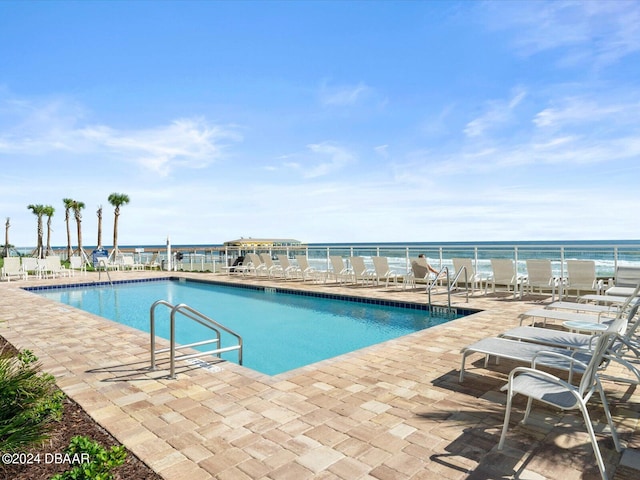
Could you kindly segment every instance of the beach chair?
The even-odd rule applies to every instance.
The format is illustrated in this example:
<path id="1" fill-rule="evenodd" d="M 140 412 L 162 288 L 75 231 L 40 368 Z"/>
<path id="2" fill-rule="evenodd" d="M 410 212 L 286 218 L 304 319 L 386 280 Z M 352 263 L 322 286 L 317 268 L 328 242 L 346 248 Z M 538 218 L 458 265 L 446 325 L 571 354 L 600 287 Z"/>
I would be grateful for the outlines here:
<path id="1" fill-rule="evenodd" d="M 552 301 L 555 300 L 555 296 L 558 283 L 558 279 L 553 275 L 551 261 L 547 259 L 527 259 L 526 262 L 527 274 L 524 280 L 523 289 L 533 293 L 537 289 L 541 294 L 545 291 L 550 291 L 552 296 Z"/>
<path id="2" fill-rule="evenodd" d="M 71 276 L 70 272 L 62 265 L 59 255 L 48 255 L 45 259 L 45 272 L 46 272 L 53 277 L 60 277 L 67 276 L 67 277 Z"/>
<path id="3" fill-rule="evenodd" d="M 145 265 L 135 262 L 133 255 L 122 255 L 120 264 L 124 270 L 132 270 L 130 271 L 139 270 L 143 270 L 144 266 Z"/>
<path id="4" fill-rule="evenodd" d="M 70 265 L 69 272 L 71 276 L 75 276 L 75 271 L 79 271 L 86 276 L 86 265 L 80 256 L 74 255 L 69 258 Z"/>
<path id="5" fill-rule="evenodd" d="M 332 268 L 332 271 L 327 272 L 325 279 L 325 283 L 331 279 L 338 283 L 343 284 L 351 281 L 353 277 L 353 274 L 351 270 L 345 266 L 343 258 L 339 256 L 330 256 L 330 260 Z"/>
<path id="6" fill-rule="evenodd" d="M 588 334 L 569 332 L 546 328 L 527 326 L 519 326 L 502 333 L 498 337 L 569 349 L 592 349 L 598 336 Z M 609 354 L 636 376 L 635 382 L 640 382 L 640 371 L 630 363 L 623 359 L 631 351 L 636 359 L 640 358 L 640 346 L 635 337 L 637 329 L 640 323 L 640 317 L 636 318 L 640 304 L 635 304 L 626 314 L 622 312 L 615 318 L 626 316 L 626 321 L 621 323 L 616 340 L 610 349 Z"/>
<path id="7" fill-rule="evenodd" d="M 279 265 L 274 263 L 270 253 L 262 253 L 259 255 L 262 262 L 261 267 L 261 271 L 265 271 L 268 277 L 272 278 L 276 276 L 280 277 L 284 277 L 284 272 L 283 268 Z"/>
<path id="8" fill-rule="evenodd" d="M 504 421 L 500 439 L 498 445 L 498 450 L 503 450 L 510 419 L 513 397 L 518 394 L 529 397 L 522 423 L 526 424 L 530 414 L 533 400 L 537 400 L 562 410 L 573 410 L 578 409 L 582 414 L 601 475 L 603 480 L 607 479 L 606 469 L 599 448 L 587 406 L 593 394 L 597 392 L 600 398 L 601 405 L 604 410 L 616 451 L 620 452 L 621 448 L 605 394 L 599 379 L 598 371 L 606 353 L 616 337 L 615 332 L 608 332 L 600 336 L 594 349 L 588 361 L 581 364 L 583 374 L 580 383 L 576 386 L 549 373 L 538 370 L 535 363 L 530 367 L 517 367 L 510 372 L 507 385 L 502 389 L 507 391 L 507 398 Z M 577 363 L 576 359 L 564 355 L 565 359 Z"/>
<path id="9" fill-rule="evenodd" d="M 373 284 L 376 277 L 374 271 L 366 267 L 363 257 L 355 256 L 357 257 L 350 257 L 351 268 L 353 280 L 357 286 L 359 284 L 366 285 Z"/>
<path id="10" fill-rule="evenodd" d="M 481 291 L 483 279 L 473 266 L 473 262 L 471 258 L 453 258 L 452 260 L 455 272 L 452 281 L 451 288 L 454 289 L 460 287 L 467 288 L 471 288 L 472 293 L 474 293 L 476 288 Z"/>
<path id="11" fill-rule="evenodd" d="M 294 265 L 291 263 L 287 254 L 283 254 L 277 256 L 280 266 L 282 270 L 282 275 L 284 279 L 292 279 L 301 278 L 301 271 L 298 266 Z"/>
<path id="12" fill-rule="evenodd" d="M 466 358 L 472 354 L 479 353 L 485 356 L 484 367 L 488 368 L 489 359 L 493 357 L 497 360 L 506 359 L 522 363 L 532 364 L 536 363 L 551 368 L 568 371 L 568 381 L 571 382 L 574 373 L 584 373 L 584 364 L 589 362 L 593 352 L 587 349 L 579 349 L 569 350 L 563 347 L 558 347 L 500 337 L 487 337 L 465 347 L 461 350 L 462 358 L 459 380 L 461 384 L 464 379 Z M 621 315 L 612 322 L 603 333 L 611 332 L 616 333 L 627 327 L 627 318 Z"/>
<path id="13" fill-rule="evenodd" d="M 521 289 L 523 281 L 523 277 L 517 274 L 515 262 L 511 259 L 491 259 L 492 273 L 485 286 L 485 292 L 490 282 L 493 293 L 496 291 L 496 287 L 501 286 L 505 287 L 508 292 L 514 291 L 513 292 L 514 299 L 521 295 Z"/>
<path id="14" fill-rule="evenodd" d="M 562 287 L 565 295 L 572 290 L 576 291 L 576 296 L 580 296 L 581 291 L 595 292 L 597 294 L 601 293 L 602 286 L 602 282 L 597 279 L 595 265 L 595 261 L 589 260 L 566 260 L 567 272 L 567 276 Z"/>
<path id="15" fill-rule="evenodd" d="M 304 283 L 308 279 L 315 281 L 320 279 L 321 275 L 317 270 L 310 266 L 308 262 L 308 258 L 304 255 L 295 255 L 296 262 L 301 273 L 301 277 Z"/>
<path id="16" fill-rule="evenodd" d="M 23 269 L 20 261 L 20 257 L 5 257 L 3 266 L 1 270 L 0 279 L 6 279 L 8 283 L 13 278 L 21 279 L 26 280 L 28 275 L 25 269 Z"/>
<path id="17" fill-rule="evenodd" d="M 42 264 L 37 258 L 31 257 L 22 257 L 22 267 L 23 271 L 30 275 L 40 278 L 42 277 Z"/>
<path id="18" fill-rule="evenodd" d="M 615 271 L 615 275 L 613 279 L 613 285 L 605 289 L 605 295 L 624 296 L 631 295 L 636 286 L 640 284 L 640 267 L 626 266 L 618 266 Z"/>
<path id="19" fill-rule="evenodd" d="M 398 280 L 398 276 L 397 272 L 391 270 L 389 266 L 387 257 L 378 256 L 374 256 L 372 259 L 374 266 L 374 270 L 373 275 L 375 276 L 376 282 L 379 286 L 381 280 L 384 279 L 386 288 L 389 286 L 389 281 L 393 280 L 395 286 L 397 286 Z"/>

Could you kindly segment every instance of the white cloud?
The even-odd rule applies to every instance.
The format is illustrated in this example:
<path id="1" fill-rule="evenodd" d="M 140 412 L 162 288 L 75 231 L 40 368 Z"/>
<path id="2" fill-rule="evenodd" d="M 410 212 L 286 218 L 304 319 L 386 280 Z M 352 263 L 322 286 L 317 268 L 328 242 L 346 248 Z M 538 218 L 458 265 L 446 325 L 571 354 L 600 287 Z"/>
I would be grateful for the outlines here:
<path id="1" fill-rule="evenodd" d="M 319 96 L 321 104 L 328 106 L 334 106 L 341 107 L 354 105 L 372 93 L 372 88 L 361 82 L 356 85 L 342 85 L 334 86 L 330 85 L 326 82 L 323 82 L 321 86 Z"/>
<path id="2" fill-rule="evenodd" d="M 601 122 L 613 122 L 618 124 L 625 123 L 637 125 L 640 120 L 640 103 L 631 101 L 632 102 L 618 103 L 614 102 L 604 103 L 606 99 L 602 98 L 598 101 L 587 98 L 572 97 L 557 101 L 555 106 L 546 108 L 538 113 L 533 120 L 534 124 L 539 127 L 558 127 Z"/>
<path id="3" fill-rule="evenodd" d="M 88 156 L 105 161 L 124 160 L 138 165 L 144 170 L 165 176 L 176 168 L 203 168 L 222 157 L 226 142 L 241 140 L 240 136 L 230 127 L 213 125 L 202 118 L 191 118 L 179 119 L 166 124 L 144 129 L 130 130 L 118 129 L 102 124 L 86 124 L 84 111 L 77 105 L 58 99 L 49 101 L 31 102 L 24 100 L 7 99 L 2 102 L 0 124 L 8 124 L 11 119 L 11 126 L 7 125 L 0 135 L 0 154 L 22 154 L 34 156 L 63 152 L 67 155 Z"/>
<path id="4" fill-rule="evenodd" d="M 326 176 L 330 174 L 334 174 L 341 170 L 346 166 L 356 161 L 356 156 L 346 148 L 335 143 L 326 141 L 319 143 L 307 145 L 307 152 L 295 155 L 294 154 L 286 155 L 287 161 L 282 163 L 282 166 L 300 173 L 303 178 L 310 179 Z"/>
<path id="5" fill-rule="evenodd" d="M 527 56 L 550 50 L 559 50 L 561 55 L 560 65 L 590 64 L 597 67 L 602 67 L 618 61 L 626 56 L 640 51 L 640 4 L 634 1 L 620 0 L 596 1 L 557 1 L 506 2 L 489 2 L 484 4 L 486 12 L 485 20 L 495 29 L 507 29 L 515 32 L 514 45 L 518 53 Z"/>
<path id="6" fill-rule="evenodd" d="M 486 131 L 498 126 L 502 126 L 509 123 L 513 118 L 513 110 L 523 101 L 526 96 L 526 92 L 521 89 L 517 89 L 510 100 L 506 102 L 502 101 L 492 101 L 488 103 L 487 111 L 482 115 L 467 123 L 464 132 L 468 137 L 477 137 L 483 135 Z"/>

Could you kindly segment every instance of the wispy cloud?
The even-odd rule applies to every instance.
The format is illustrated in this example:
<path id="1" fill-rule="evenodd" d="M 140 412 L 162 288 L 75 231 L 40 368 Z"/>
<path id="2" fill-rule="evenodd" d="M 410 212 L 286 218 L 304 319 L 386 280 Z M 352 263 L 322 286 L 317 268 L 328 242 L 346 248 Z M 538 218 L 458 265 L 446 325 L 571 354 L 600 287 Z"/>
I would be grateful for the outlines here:
<path id="1" fill-rule="evenodd" d="M 345 147 L 329 141 L 320 143 L 306 145 L 307 151 L 300 154 L 293 154 L 282 157 L 287 160 L 281 164 L 285 167 L 299 172 L 302 177 L 308 179 L 312 179 L 329 175 L 339 171 L 356 160 L 356 156 Z"/>
<path id="2" fill-rule="evenodd" d="M 92 155 L 105 160 L 124 160 L 162 176 L 166 176 L 176 168 L 203 168 L 222 157 L 226 143 L 241 140 L 240 136 L 230 127 L 212 125 L 203 118 L 191 118 L 179 119 L 166 124 L 143 129 L 126 130 L 86 122 L 84 110 L 75 104 L 61 100 L 34 102 L 6 98 L 0 107 L 5 128 L 0 137 L 0 153 L 35 155 L 60 152 L 70 155 Z M 8 117 L 12 118 L 12 125 L 7 127 Z"/>
<path id="3" fill-rule="evenodd" d="M 584 97 L 570 97 L 554 102 L 556 104 L 537 113 L 533 121 L 536 126 L 544 128 L 567 126 L 581 124 L 590 124 L 598 122 L 613 122 L 617 124 L 624 123 L 636 125 L 640 122 L 640 102 L 611 102 L 603 103 L 607 100 L 601 97 L 597 100 Z"/>
<path id="4" fill-rule="evenodd" d="M 521 89 L 517 89 L 509 101 L 498 101 L 496 100 L 488 102 L 488 106 L 485 113 L 471 121 L 467 123 L 464 132 L 468 137 L 477 137 L 483 135 L 487 130 L 507 124 L 513 117 L 513 111 L 523 100 L 526 96 L 526 92 Z"/>
<path id="5" fill-rule="evenodd" d="M 519 54 L 527 56 L 550 50 L 562 49 L 560 64 L 567 65 L 584 64 L 588 63 L 600 67 L 613 63 L 630 54 L 640 51 L 640 3 L 626 0 L 610 0 L 606 1 L 544 1 L 522 2 L 495 2 L 483 4 L 487 15 L 486 20 L 493 28 L 512 30 L 516 33 L 512 44 Z"/>
<path id="6" fill-rule="evenodd" d="M 319 98 L 322 105 L 327 106 L 334 106 L 341 107 L 354 105 L 368 96 L 373 92 L 372 88 L 362 82 L 355 85 L 331 85 L 325 80 L 320 87 Z"/>

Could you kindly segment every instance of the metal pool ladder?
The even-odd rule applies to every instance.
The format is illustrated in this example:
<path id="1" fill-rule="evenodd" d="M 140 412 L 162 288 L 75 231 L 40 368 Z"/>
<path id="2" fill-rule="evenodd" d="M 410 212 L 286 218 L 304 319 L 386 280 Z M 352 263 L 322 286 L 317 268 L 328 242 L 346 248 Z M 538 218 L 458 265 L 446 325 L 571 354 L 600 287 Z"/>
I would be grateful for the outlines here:
<path id="1" fill-rule="evenodd" d="M 185 304 L 173 305 L 164 300 L 157 300 L 150 308 L 150 338 L 151 370 L 156 370 L 156 355 L 168 351 L 170 354 L 170 378 L 175 379 L 175 364 L 176 360 L 181 360 L 209 355 L 217 355 L 219 358 L 222 353 L 232 351 L 238 351 L 238 363 L 242 366 L 242 356 L 243 342 L 241 336 L 200 312 Z M 194 321 L 206 327 L 216 334 L 213 339 L 176 346 L 175 324 L 178 313 L 189 319 Z M 156 342 L 155 327 L 155 310 L 158 305 L 163 305 L 171 309 L 170 318 L 170 346 L 166 348 L 156 350 L 155 346 Z M 176 358 L 176 350 L 183 349 L 215 343 L 218 347 L 208 351 L 181 355 Z M 221 347 L 221 331 L 225 332 L 236 338 L 237 344 L 226 347 Z"/>

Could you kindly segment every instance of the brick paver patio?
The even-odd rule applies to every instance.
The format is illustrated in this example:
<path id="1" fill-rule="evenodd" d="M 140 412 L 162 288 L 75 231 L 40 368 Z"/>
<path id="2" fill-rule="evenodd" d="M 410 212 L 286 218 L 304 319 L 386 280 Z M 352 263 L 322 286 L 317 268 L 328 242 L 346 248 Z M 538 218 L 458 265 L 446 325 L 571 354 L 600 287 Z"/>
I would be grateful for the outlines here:
<path id="1" fill-rule="evenodd" d="M 517 400 L 505 450 L 496 450 L 504 413 L 505 394 L 499 390 L 514 364 L 504 361 L 486 369 L 479 354 L 469 358 L 465 383 L 458 383 L 462 347 L 484 337 L 494 335 L 518 324 L 517 314 L 549 299 L 537 296 L 514 301 L 511 296 L 474 294 L 467 305 L 461 295 L 452 298 L 461 307 L 483 309 L 481 313 L 274 377 L 263 375 L 226 361 L 209 369 L 184 361 L 178 364 L 176 380 L 166 379 L 167 370 L 149 371 L 149 335 L 21 290 L 24 285 L 97 281 L 97 273 L 64 279 L 0 283 L 0 334 L 18 347 L 31 349 L 41 360 L 45 370 L 55 375 L 60 387 L 121 442 L 167 480 L 242 479 L 302 480 L 307 479 L 472 479 L 505 478 L 562 480 L 600 478 L 580 415 L 555 412 L 537 404 L 530 425 L 519 425 L 525 402 Z M 604 381 L 621 439 L 628 448 L 621 457 L 606 431 L 603 412 L 596 402 L 591 403 L 602 452 L 610 472 L 618 479 L 640 478 L 636 457 L 640 447 L 640 395 L 633 385 Z M 406 291 L 394 288 L 321 285 L 286 282 L 286 287 L 422 302 L 428 301 L 423 291 Z M 240 279 L 217 274 L 178 274 L 179 276 L 283 286 L 283 281 Z M 114 279 L 167 276 L 160 272 L 111 272 Z M 434 296 L 434 303 L 443 304 L 445 296 Z M 615 374 L 625 374 L 614 365 Z"/>

